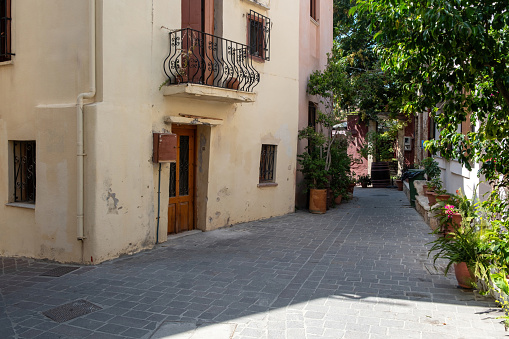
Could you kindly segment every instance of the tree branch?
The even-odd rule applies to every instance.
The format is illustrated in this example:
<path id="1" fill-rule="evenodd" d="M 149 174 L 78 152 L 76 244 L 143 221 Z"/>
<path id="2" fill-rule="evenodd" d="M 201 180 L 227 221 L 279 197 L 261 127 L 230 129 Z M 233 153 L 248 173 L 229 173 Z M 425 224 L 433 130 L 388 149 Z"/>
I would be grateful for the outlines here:
<path id="1" fill-rule="evenodd" d="M 509 106 L 509 92 L 502 81 L 501 80 L 497 80 L 495 83 L 500 92 L 500 93 L 502 96 L 507 105 Z"/>

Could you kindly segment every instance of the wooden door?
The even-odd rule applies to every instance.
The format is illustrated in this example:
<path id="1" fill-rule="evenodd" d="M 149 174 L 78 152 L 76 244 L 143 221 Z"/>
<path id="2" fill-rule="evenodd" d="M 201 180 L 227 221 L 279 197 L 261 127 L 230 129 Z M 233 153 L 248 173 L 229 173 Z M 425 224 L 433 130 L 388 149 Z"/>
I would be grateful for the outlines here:
<path id="1" fill-rule="evenodd" d="M 194 177 L 195 173 L 195 144 L 196 126 L 184 127 L 172 128 L 172 133 L 177 134 L 177 158 L 176 162 L 170 164 L 169 198 L 168 215 L 168 234 L 178 233 L 195 229 L 194 209 L 195 185 Z"/>
<path id="2" fill-rule="evenodd" d="M 181 0 L 181 29 L 190 28 L 196 31 L 187 31 L 187 35 L 182 37 L 182 44 L 184 55 L 183 57 L 188 59 L 184 64 L 188 63 L 187 69 L 189 82 L 212 85 L 214 77 L 213 72 L 213 54 L 210 47 L 214 42 L 212 36 L 214 33 L 214 0 Z"/>

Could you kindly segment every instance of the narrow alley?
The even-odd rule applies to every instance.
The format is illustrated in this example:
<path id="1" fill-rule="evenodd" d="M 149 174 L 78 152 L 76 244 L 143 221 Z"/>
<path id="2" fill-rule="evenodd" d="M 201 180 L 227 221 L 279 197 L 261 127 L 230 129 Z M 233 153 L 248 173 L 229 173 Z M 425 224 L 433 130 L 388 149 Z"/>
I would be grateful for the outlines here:
<path id="1" fill-rule="evenodd" d="M 150 251 L 121 258 L 92 267 L 81 267 L 59 277 L 40 275 L 63 265 L 23 259 L 1 258 L 0 275 L 0 338 L 289 338 L 501 338 L 506 335 L 493 300 L 477 296 L 471 291 L 457 288 L 453 272 L 448 278 L 433 270 L 431 261 L 427 256 L 427 244 L 434 237 L 418 213 L 410 206 L 404 194 L 395 190 L 355 188 L 355 199 L 321 215 L 314 215 L 304 211 L 280 217 L 246 223 L 215 231 L 194 234 L 169 241 Z M 52 309 L 73 302 L 70 308 Z"/>

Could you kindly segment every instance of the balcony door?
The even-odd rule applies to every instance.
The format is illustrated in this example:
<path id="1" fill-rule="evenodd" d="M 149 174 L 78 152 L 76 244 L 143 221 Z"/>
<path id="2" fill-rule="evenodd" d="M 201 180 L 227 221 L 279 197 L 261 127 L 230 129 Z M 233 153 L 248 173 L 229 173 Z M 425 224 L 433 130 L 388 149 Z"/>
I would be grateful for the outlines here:
<path id="1" fill-rule="evenodd" d="M 181 15 L 182 22 L 181 27 L 184 28 L 192 28 L 192 29 L 214 35 L 214 0 L 181 0 Z"/>
<path id="2" fill-rule="evenodd" d="M 183 58 L 188 58 L 188 65 L 187 69 L 189 82 L 212 85 L 214 77 L 212 71 L 213 56 L 211 51 L 208 47 L 213 43 L 214 25 L 214 0 L 181 0 L 181 29 L 189 28 L 198 32 L 188 31 L 187 36 L 182 37 L 182 44 L 184 51 Z M 182 62 L 185 66 L 186 61 Z"/>
<path id="3" fill-rule="evenodd" d="M 169 196 L 168 215 L 168 234 L 174 234 L 195 229 L 195 182 L 194 178 L 195 172 L 195 144 L 196 126 L 184 126 L 172 128 L 172 133 L 177 134 L 177 161 L 170 164 Z"/>

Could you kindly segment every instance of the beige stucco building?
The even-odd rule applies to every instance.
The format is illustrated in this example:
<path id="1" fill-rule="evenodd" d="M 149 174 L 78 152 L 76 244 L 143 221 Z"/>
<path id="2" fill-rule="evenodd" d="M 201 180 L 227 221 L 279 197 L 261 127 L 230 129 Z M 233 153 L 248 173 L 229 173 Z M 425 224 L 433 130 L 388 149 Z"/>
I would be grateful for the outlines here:
<path id="1" fill-rule="evenodd" d="M 156 242 L 165 242 L 171 234 L 194 229 L 208 231 L 242 222 L 294 212 L 297 144 L 299 113 L 307 105 L 302 78 L 325 59 L 317 40 L 332 1 L 316 1 L 321 14 L 319 20 L 309 20 L 309 1 L 281 0 L 122 0 L 46 0 L 42 2 L 27 0 L 8 0 L 4 9 L 9 20 L 1 27 L 8 38 L 1 41 L 0 76 L 0 256 L 20 256 L 90 264 L 153 247 Z M 175 152 L 173 162 L 153 162 L 154 133 L 171 133 L 169 144 L 161 143 L 161 152 Z"/>

